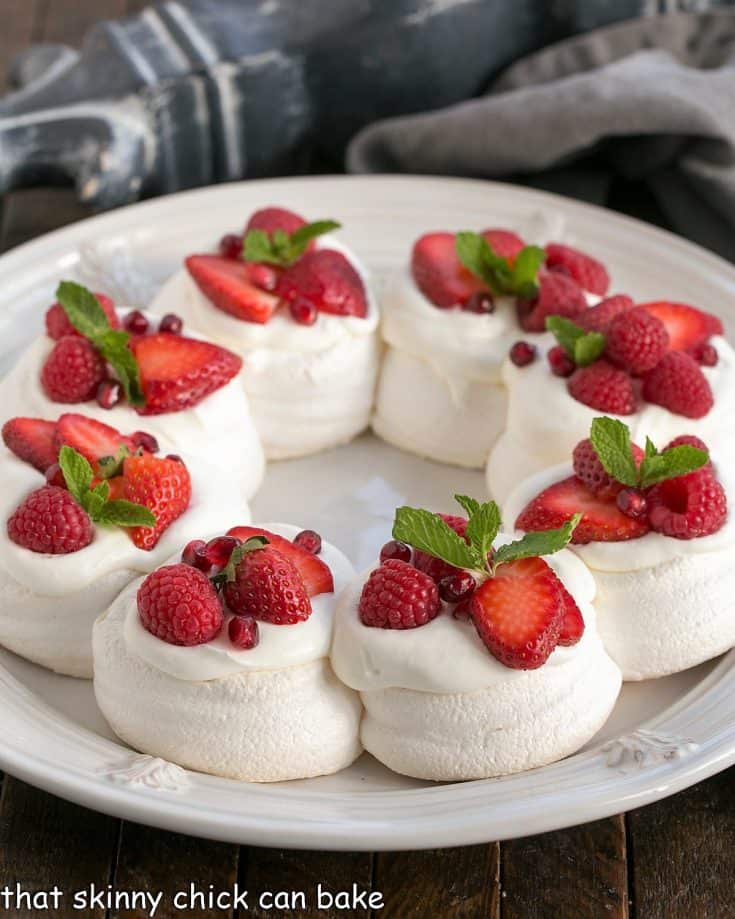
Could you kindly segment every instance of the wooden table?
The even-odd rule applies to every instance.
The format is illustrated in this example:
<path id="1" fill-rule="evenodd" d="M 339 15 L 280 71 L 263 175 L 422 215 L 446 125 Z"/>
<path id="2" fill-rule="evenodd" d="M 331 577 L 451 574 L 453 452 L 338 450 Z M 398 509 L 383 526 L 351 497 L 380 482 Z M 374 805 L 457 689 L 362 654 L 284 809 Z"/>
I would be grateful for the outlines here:
<path id="1" fill-rule="evenodd" d="M 249 915 L 286 915 L 252 908 L 258 891 L 313 890 L 318 882 L 331 891 L 350 889 L 352 885 L 383 892 L 385 907 L 375 913 L 389 917 L 480 917 L 514 919 L 538 917 L 611 917 L 710 919 L 735 916 L 731 880 L 735 866 L 735 771 L 731 770 L 650 807 L 580 827 L 500 844 L 492 842 L 466 848 L 394 853 L 329 853 L 274 850 L 215 843 L 142 827 L 88 811 L 34 789 L 8 775 L 0 777 L 0 888 L 20 882 L 26 890 L 43 890 L 56 884 L 65 891 L 111 884 L 115 890 L 147 889 L 173 892 L 195 881 L 201 888 L 230 889 L 236 881 L 251 891 Z M 90 23 L 143 7 L 139 0 L 1 0 L 0 58 L 6 67 L 14 54 L 32 41 L 77 43 Z M 68 190 L 33 190 L 8 196 L 3 202 L 0 247 L 4 249 L 87 216 Z M 0 900 L 0 916 L 134 916 L 146 913 L 98 909 L 83 913 L 72 911 L 70 902 L 54 913 L 23 910 L 4 913 Z M 618 188 L 616 206 L 659 220 L 657 213 L 628 188 Z M 315 912 L 293 911 L 288 915 L 367 916 L 369 910 Z M 179 916 L 166 896 L 157 917 Z M 184 915 L 194 917 L 214 914 L 195 910 Z"/>

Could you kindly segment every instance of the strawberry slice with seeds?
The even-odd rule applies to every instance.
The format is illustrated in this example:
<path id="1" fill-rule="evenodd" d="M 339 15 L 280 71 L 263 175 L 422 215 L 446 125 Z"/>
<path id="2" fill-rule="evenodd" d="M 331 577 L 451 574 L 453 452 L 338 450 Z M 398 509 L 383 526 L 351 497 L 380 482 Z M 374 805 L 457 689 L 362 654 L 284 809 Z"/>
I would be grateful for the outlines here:
<path id="1" fill-rule="evenodd" d="M 557 645 L 564 615 L 564 606 L 556 575 L 543 559 L 535 557 L 508 562 L 499 566 L 494 577 L 489 578 L 474 593 L 470 605 L 472 619 L 480 637 L 494 657 L 510 669 L 535 669 L 544 664 Z"/>
<path id="2" fill-rule="evenodd" d="M 277 230 L 281 230 L 290 235 L 306 224 L 306 220 L 299 215 L 287 209 L 278 207 L 267 207 L 256 211 L 251 216 L 245 229 L 246 234 L 249 230 L 258 229 L 270 234 Z"/>
<path id="3" fill-rule="evenodd" d="M 642 308 L 663 322 L 669 337 L 669 350 L 687 350 L 698 346 L 704 343 L 713 335 L 723 335 L 723 325 L 719 318 L 687 304 L 664 301 L 657 301 L 641 304 Z"/>
<path id="4" fill-rule="evenodd" d="M 366 293 L 362 279 L 354 267 L 342 253 L 332 249 L 319 249 L 312 252 L 307 252 L 293 264 L 286 268 L 278 282 L 277 291 L 282 298 L 290 303 L 305 300 L 311 303 L 320 312 L 338 315 L 348 315 L 364 318 L 368 310 Z"/>
<path id="5" fill-rule="evenodd" d="M 157 457 L 151 454 L 127 456 L 123 464 L 123 493 L 125 500 L 147 507 L 156 516 L 156 526 L 128 528 L 128 532 L 135 545 L 140 549 L 149 550 L 155 547 L 163 533 L 187 510 L 191 499 L 191 480 L 186 466 L 181 460 Z"/>
<path id="6" fill-rule="evenodd" d="M 558 644 L 562 646 L 572 646 L 579 642 L 584 632 L 585 626 L 583 617 L 575 601 L 562 582 L 557 576 L 563 609 L 561 626 L 558 640 Z"/>
<path id="7" fill-rule="evenodd" d="M 614 497 L 597 497 L 575 476 L 571 476 L 548 487 L 528 503 L 515 522 L 516 529 L 527 531 L 540 531 L 560 527 L 580 511 L 583 515 L 573 534 L 571 542 L 577 544 L 624 541 L 641 537 L 650 530 L 646 520 L 629 517 L 618 508 Z"/>
<path id="8" fill-rule="evenodd" d="M 145 401 L 145 405 L 135 410 L 142 415 L 150 415 L 181 411 L 197 405 L 206 397 L 229 383 L 239 372 L 242 366 L 242 359 L 226 349 L 211 343 L 169 333 L 158 333 L 131 339 L 130 346 L 138 364 Z"/>
<path id="9" fill-rule="evenodd" d="M 244 262 L 209 254 L 196 254 L 186 258 L 185 263 L 187 270 L 199 289 L 216 308 L 240 320 L 262 324 L 267 322 L 279 305 L 279 298 L 254 284 L 251 266 Z"/>
<path id="10" fill-rule="evenodd" d="M 131 452 L 135 452 L 136 447 L 132 439 L 122 434 L 114 427 L 77 413 L 67 413 L 60 416 L 56 426 L 56 452 L 64 445 L 71 447 L 87 459 L 96 470 L 99 459 L 109 456 L 116 457 L 121 447 L 125 447 Z"/>
<path id="11" fill-rule="evenodd" d="M 56 444 L 56 423 L 35 418 L 17 417 L 9 420 L 2 427 L 2 437 L 5 444 L 17 457 L 33 466 L 42 473 L 57 462 L 58 456 L 58 448 Z"/>
<path id="12" fill-rule="evenodd" d="M 262 528 L 247 526 L 241 526 L 230 529 L 226 535 L 235 537 L 244 542 L 253 536 L 265 536 L 271 545 L 294 564 L 302 578 L 309 598 L 324 593 L 334 592 L 334 585 L 332 573 L 328 565 L 321 559 L 296 545 L 286 538 Z"/>
<path id="13" fill-rule="evenodd" d="M 448 308 L 458 305 L 464 305 L 474 293 L 487 291 L 487 286 L 461 263 L 456 253 L 455 234 L 447 232 L 428 233 L 419 238 L 414 245 L 412 255 L 411 270 L 414 281 L 424 295 L 435 305 L 441 308 Z"/>

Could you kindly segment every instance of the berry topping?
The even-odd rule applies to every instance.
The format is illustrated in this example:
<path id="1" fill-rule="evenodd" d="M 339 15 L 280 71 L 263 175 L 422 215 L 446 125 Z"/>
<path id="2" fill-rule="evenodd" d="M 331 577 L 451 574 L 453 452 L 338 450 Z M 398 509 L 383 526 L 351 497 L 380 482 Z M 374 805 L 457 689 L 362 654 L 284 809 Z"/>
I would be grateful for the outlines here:
<path id="1" fill-rule="evenodd" d="M 307 529 L 302 531 L 295 536 L 293 540 L 294 545 L 295 545 L 312 555 L 316 555 L 320 554 L 322 547 L 322 543 L 321 536 L 314 530 Z"/>
<path id="2" fill-rule="evenodd" d="M 557 376 L 565 378 L 571 376 L 575 369 L 574 361 L 570 357 L 562 346 L 556 345 L 548 351 L 547 358 L 551 371 Z"/>
<path id="3" fill-rule="evenodd" d="M 98 461 L 104 457 L 117 457 L 122 447 L 134 453 L 135 446 L 132 439 L 123 435 L 115 428 L 83 415 L 75 413 L 66 413 L 59 417 L 56 428 L 56 442 L 57 450 L 64 445 L 69 446 L 82 455 L 98 471 Z"/>
<path id="4" fill-rule="evenodd" d="M 448 603 L 457 603 L 469 599 L 476 587 L 476 583 L 474 578 L 469 572 L 461 571 L 458 574 L 452 575 L 442 579 L 438 584 L 439 594 L 442 600 Z"/>
<path id="5" fill-rule="evenodd" d="M 163 316 L 159 324 L 158 331 L 161 332 L 167 332 L 173 334 L 181 334 L 183 327 L 183 321 L 177 314 L 169 313 Z"/>
<path id="6" fill-rule="evenodd" d="M 687 350 L 702 344 L 708 340 L 712 335 L 719 335 L 723 334 L 722 322 L 715 316 L 685 304 L 658 301 L 646 303 L 641 305 L 646 311 L 655 316 L 664 324 L 669 337 L 669 347 L 673 350 Z"/>
<path id="7" fill-rule="evenodd" d="M 612 320 L 621 313 L 633 308 L 634 302 L 628 295 L 620 294 L 606 298 L 594 306 L 586 310 L 577 317 L 576 322 L 586 331 L 594 331 L 602 333 L 606 333 Z"/>
<path id="8" fill-rule="evenodd" d="M 390 540 L 384 544 L 380 551 L 380 559 L 381 563 L 389 559 L 398 559 L 405 562 L 410 562 L 413 554 L 412 549 L 404 543 L 397 540 Z"/>
<path id="9" fill-rule="evenodd" d="M 210 563 L 204 554 L 206 544 L 204 540 L 200 539 L 194 539 L 187 544 L 182 552 L 181 559 L 182 563 L 198 568 L 203 571 L 208 571 Z"/>
<path id="10" fill-rule="evenodd" d="M 155 517 L 155 526 L 134 526 L 129 531 L 134 544 L 140 549 L 149 550 L 155 547 L 164 531 L 187 510 L 191 497 L 191 482 L 188 470 L 181 461 L 159 458 L 149 454 L 126 456 L 123 463 L 124 495 L 126 500 L 149 509 Z"/>
<path id="11" fill-rule="evenodd" d="M 479 291 L 472 294 L 462 306 L 465 311 L 481 314 L 490 314 L 494 312 L 495 308 L 495 304 L 491 294 L 484 291 Z"/>
<path id="12" fill-rule="evenodd" d="M 687 353 L 672 350 L 644 377 L 642 392 L 643 396 L 648 402 L 662 406 L 672 412 L 695 419 L 705 416 L 713 406 L 714 400 L 710 385 L 696 361 Z"/>
<path id="13" fill-rule="evenodd" d="M 716 366 L 719 360 L 719 356 L 716 347 L 710 343 L 705 343 L 688 348 L 686 352 L 695 359 L 700 365 L 709 367 Z"/>
<path id="14" fill-rule="evenodd" d="M 13 542 L 33 552 L 57 555 L 76 552 L 90 544 L 94 537 L 94 529 L 89 516 L 66 489 L 52 485 L 47 485 L 30 493 L 7 521 L 7 534 Z"/>
<path id="15" fill-rule="evenodd" d="M 307 620 L 312 612 L 311 604 L 303 581 L 295 565 L 270 543 L 246 551 L 234 566 L 234 570 L 228 576 L 223 588 L 223 595 L 229 609 L 238 616 L 247 616 L 276 625 L 288 625 Z"/>
<path id="16" fill-rule="evenodd" d="M 642 307 L 635 307 L 618 314 L 611 322 L 606 335 L 606 356 L 613 362 L 635 375 L 643 374 L 656 366 L 668 350 L 669 342 L 668 334 L 663 322 Z"/>
<path id="17" fill-rule="evenodd" d="M 576 475 L 594 495 L 601 497 L 614 497 L 621 489 L 623 485 L 612 477 L 605 469 L 590 439 L 579 441 L 573 452 L 573 468 Z M 630 444 L 635 465 L 639 467 L 644 455 L 643 450 L 635 444 Z"/>
<path id="18" fill-rule="evenodd" d="M 519 298 L 517 302 L 518 319 L 522 328 L 529 332 L 544 332 L 547 317 L 554 315 L 575 319 L 588 308 L 583 292 L 573 279 L 560 274 L 543 271 L 538 274 L 539 289 L 534 298 Z"/>
<path id="19" fill-rule="evenodd" d="M 304 299 L 310 302 L 321 312 L 339 315 L 348 315 L 364 318 L 368 310 L 365 288 L 361 277 L 346 257 L 340 252 L 328 249 L 320 249 L 306 254 L 285 270 L 278 283 L 278 294 L 288 302 Z"/>
<path id="20" fill-rule="evenodd" d="M 248 278 L 252 284 L 261 289 L 273 293 L 276 289 L 280 275 L 280 271 L 277 267 L 263 263 L 253 262 L 246 263 Z"/>
<path id="21" fill-rule="evenodd" d="M 194 568 L 184 564 L 175 564 L 159 568 L 147 576 L 138 591 L 137 606 L 141 622 L 147 631 L 167 643 L 182 646 L 194 646 L 209 642 L 220 633 L 223 622 L 223 613 L 216 590 L 206 576 Z"/>
<path id="22" fill-rule="evenodd" d="M 438 590 L 434 580 L 411 565 L 398 559 L 388 559 L 371 573 L 363 588 L 357 614 L 364 625 L 377 628 L 408 629 L 424 625 L 436 617 L 441 608 Z"/>
<path id="23" fill-rule="evenodd" d="M 229 233 L 222 236 L 218 245 L 218 250 L 221 257 L 229 259 L 238 259 L 242 253 L 243 241 L 242 237 L 233 233 Z"/>
<path id="24" fill-rule="evenodd" d="M 648 493 L 647 499 L 649 524 L 653 530 L 678 539 L 692 539 L 712 534 L 721 528 L 727 516 L 727 501 L 725 491 L 714 475 L 711 467 L 707 466 L 685 475 L 669 479 L 653 486 Z"/>
<path id="25" fill-rule="evenodd" d="M 520 367 L 526 366 L 534 361 L 537 354 L 537 347 L 525 341 L 517 341 L 512 346 L 509 353 L 510 359 L 515 366 Z"/>
<path id="26" fill-rule="evenodd" d="M 110 410 L 121 401 L 123 394 L 122 385 L 116 380 L 107 379 L 101 382 L 98 387 L 95 398 L 99 406 L 106 410 Z"/>
<path id="27" fill-rule="evenodd" d="M 562 622 L 558 640 L 559 646 L 572 646 L 579 642 L 584 632 L 584 620 L 576 603 L 561 581 L 556 577 L 561 596 L 563 609 L 562 616 Z"/>
<path id="28" fill-rule="evenodd" d="M 149 329 L 149 322 L 145 315 L 140 310 L 133 310 L 126 315 L 123 322 L 124 329 L 132 335 L 145 335 Z"/>
<path id="29" fill-rule="evenodd" d="M 185 261 L 186 268 L 197 286 L 207 299 L 218 309 L 240 320 L 262 324 L 267 322 L 279 305 L 279 298 L 257 286 L 251 281 L 251 268 L 242 261 L 206 254 L 190 255 Z"/>
<path id="30" fill-rule="evenodd" d="M 485 229 L 481 234 L 488 243 L 495 254 L 507 260 L 512 264 L 521 251 L 525 246 L 523 239 L 514 232 L 506 229 L 493 229 Z"/>
<path id="31" fill-rule="evenodd" d="M 160 448 L 157 439 L 152 435 L 143 431 L 136 431 L 129 437 L 136 448 L 140 448 L 147 452 L 154 454 L 159 452 Z"/>
<path id="32" fill-rule="evenodd" d="M 166 333 L 157 333 L 130 341 L 131 347 L 138 364 L 145 403 L 138 413 L 145 415 L 151 415 L 188 409 L 198 404 L 209 395 L 224 386 L 238 374 L 242 366 L 242 360 L 231 352 L 215 344 Z"/>
<path id="33" fill-rule="evenodd" d="M 228 627 L 228 635 L 232 644 L 240 650 L 249 650 L 257 646 L 259 639 L 259 630 L 257 621 L 253 617 L 247 616 L 234 616 L 230 621 Z"/>
<path id="34" fill-rule="evenodd" d="M 245 229 L 246 233 L 255 229 L 271 234 L 278 230 L 290 235 L 306 225 L 306 221 L 299 215 L 287 209 L 276 207 L 267 207 L 256 211 L 252 214 Z"/>
<path id="35" fill-rule="evenodd" d="M 79 336 L 80 334 L 69 320 L 61 303 L 55 302 L 46 313 L 45 321 L 47 333 L 53 340 L 58 340 L 66 336 Z M 120 324 L 117 317 L 114 303 L 109 297 L 95 292 L 94 296 L 103 310 L 111 328 L 118 329 Z"/>
<path id="36" fill-rule="evenodd" d="M 413 278 L 420 291 L 435 305 L 442 309 L 465 304 L 475 292 L 487 292 L 486 284 L 461 263 L 457 254 L 454 234 L 446 232 L 438 232 L 424 235 L 415 242 L 412 253 L 411 268 Z"/>
<path id="37" fill-rule="evenodd" d="M 546 264 L 548 268 L 553 269 L 561 268 L 583 289 L 599 296 L 604 296 L 609 286 L 609 276 L 606 269 L 602 263 L 588 255 L 571 247 L 556 243 L 551 243 L 546 246 Z"/>
<path id="38" fill-rule="evenodd" d="M 287 539 L 267 530 L 250 526 L 242 526 L 230 529 L 227 535 L 236 537 L 244 543 L 253 537 L 264 536 L 272 546 L 295 565 L 302 579 L 309 597 L 314 597 L 322 593 L 334 592 L 333 577 L 330 568 L 323 560 Z"/>
<path id="39" fill-rule="evenodd" d="M 454 606 L 452 613 L 453 618 L 460 621 L 471 621 L 471 595 L 469 598 L 461 601 Z"/>
<path id="40" fill-rule="evenodd" d="M 624 371 L 615 367 L 603 358 L 587 366 L 577 368 L 569 379 L 567 386 L 570 395 L 578 401 L 593 409 L 613 414 L 622 415 L 633 414 L 637 409 L 637 400 L 631 377 Z"/>
<path id="41" fill-rule="evenodd" d="M 225 568 L 229 562 L 233 552 L 241 544 L 240 540 L 232 536 L 220 536 L 212 539 L 197 552 L 197 567 L 204 571 L 210 576 L 217 574 Z"/>
<path id="42" fill-rule="evenodd" d="M 54 463 L 46 469 L 44 474 L 47 484 L 56 486 L 62 488 L 66 488 L 66 484 L 62 469 L 59 463 Z"/>
<path id="43" fill-rule="evenodd" d="M 88 340 L 79 336 L 65 336 L 56 343 L 43 366 L 41 373 L 41 383 L 46 394 L 51 401 L 61 403 L 75 403 L 88 401 L 94 398 L 101 382 L 105 379 L 106 373 L 105 364 L 98 352 Z"/>
<path id="44" fill-rule="evenodd" d="M 299 324 L 308 325 L 312 325 L 318 320 L 318 311 L 316 306 L 311 302 L 303 298 L 298 298 L 289 304 L 289 310 L 293 319 Z"/>
<path id="45" fill-rule="evenodd" d="M 625 514 L 634 518 L 641 518 L 646 514 L 647 506 L 647 500 L 645 495 L 637 488 L 622 488 L 616 496 L 616 503 L 618 508 Z"/>
<path id="46" fill-rule="evenodd" d="M 56 424 L 45 420 L 31 418 L 17 417 L 9 420 L 2 427 L 2 437 L 6 447 L 20 459 L 33 466 L 40 472 L 44 472 L 51 466 L 57 463 L 58 449 L 56 445 Z"/>

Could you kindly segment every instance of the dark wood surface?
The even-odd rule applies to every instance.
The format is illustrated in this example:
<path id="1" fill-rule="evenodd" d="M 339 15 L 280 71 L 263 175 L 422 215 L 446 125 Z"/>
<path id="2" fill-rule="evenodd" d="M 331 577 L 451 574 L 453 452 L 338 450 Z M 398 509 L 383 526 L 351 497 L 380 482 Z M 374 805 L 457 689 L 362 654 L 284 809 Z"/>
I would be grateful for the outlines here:
<path id="1" fill-rule="evenodd" d="M 26 890 L 101 888 L 162 891 L 165 895 L 157 917 L 233 915 L 236 910 L 176 912 L 170 896 L 193 881 L 202 889 L 229 890 L 236 882 L 251 892 L 248 912 L 256 916 L 366 916 L 511 919 L 606 917 L 613 919 L 716 919 L 735 915 L 731 880 L 735 867 L 735 771 L 730 770 L 685 792 L 644 809 L 588 825 L 500 844 L 398 853 L 324 853 L 242 847 L 206 841 L 138 826 L 94 813 L 37 790 L 9 776 L 0 777 L 0 890 L 20 882 Z M 0 90 L 6 89 L 3 72 L 14 54 L 32 41 L 59 41 L 77 44 L 89 23 L 143 7 L 141 0 L 0 0 Z M 2 203 L 0 246 L 3 250 L 88 215 L 67 190 L 30 190 L 9 195 Z M 312 897 L 306 910 L 257 909 L 257 895 L 263 891 L 313 891 L 318 882 L 331 891 L 357 888 L 382 892 L 384 909 L 316 910 Z M 14 909 L 4 914 L 16 916 L 101 917 L 145 916 L 147 912 L 101 907 L 79 912 L 67 898 L 59 910 Z M 635 195 L 621 194 L 622 208 L 635 210 Z"/>

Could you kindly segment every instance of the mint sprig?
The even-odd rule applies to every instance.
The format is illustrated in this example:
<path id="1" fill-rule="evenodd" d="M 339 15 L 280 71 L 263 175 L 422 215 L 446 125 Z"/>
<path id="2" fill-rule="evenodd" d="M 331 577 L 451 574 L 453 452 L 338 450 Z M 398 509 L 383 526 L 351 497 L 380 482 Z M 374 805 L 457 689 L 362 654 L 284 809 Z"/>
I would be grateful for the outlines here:
<path id="1" fill-rule="evenodd" d="M 604 350 L 606 342 L 605 336 L 601 333 L 594 331 L 586 331 L 570 320 L 564 317 L 553 315 L 547 317 L 545 323 L 547 330 L 553 333 L 557 341 L 575 364 L 581 367 L 587 366 L 599 358 Z"/>
<path id="2" fill-rule="evenodd" d="M 128 345 L 130 336 L 125 331 L 112 329 L 107 316 L 94 295 L 85 286 L 69 281 L 63 281 L 57 286 L 56 297 L 72 326 L 98 350 L 102 358 L 112 366 L 123 388 L 126 398 L 130 405 L 138 407 L 145 405 L 138 364 Z"/>
<path id="3" fill-rule="evenodd" d="M 494 567 L 504 563 L 520 559 L 554 554 L 567 546 L 571 540 L 574 530 L 582 518 L 582 513 L 577 513 L 560 528 L 543 531 L 528 532 L 520 539 L 497 548 L 493 558 Z"/>
<path id="4" fill-rule="evenodd" d="M 102 525 L 114 525 L 124 527 L 135 527 L 139 526 L 154 527 L 156 523 L 156 518 L 149 508 L 124 500 L 109 500 L 109 485 L 107 481 L 102 481 L 92 488 L 94 474 L 92 467 L 86 458 L 69 446 L 63 445 L 59 454 L 59 464 L 69 493 L 84 509 L 95 523 Z"/>
<path id="5" fill-rule="evenodd" d="M 473 232 L 463 231 L 456 234 L 455 245 L 457 255 L 461 263 L 471 272 L 483 281 L 493 294 L 517 296 L 523 298 L 533 298 L 538 292 L 538 271 L 545 258 L 544 250 L 536 246 L 525 246 L 512 261 L 495 253 L 485 236 Z"/>
<path id="6" fill-rule="evenodd" d="M 333 220 L 322 220 L 303 225 L 291 234 L 279 229 L 269 233 L 260 229 L 252 229 L 246 233 L 243 244 L 243 258 L 249 262 L 263 262 L 286 268 L 299 259 L 313 239 L 340 228 L 340 224 Z"/>
<path id="7" fill-rule="evenodd" d="M 651 440 L 647 437 L 644 458 L 638 467 L 633 457 L 630 429 L 620 420 L 607 417 L 598 417 L 593 420 L 590 431 L 590 441 L 605 471 L 615 480 L 626 486 L 646 489 L 655 484 L 690 473 L 703 466 L 709 461 L 709 453 L 685 443 L 659 452 Z"/>

